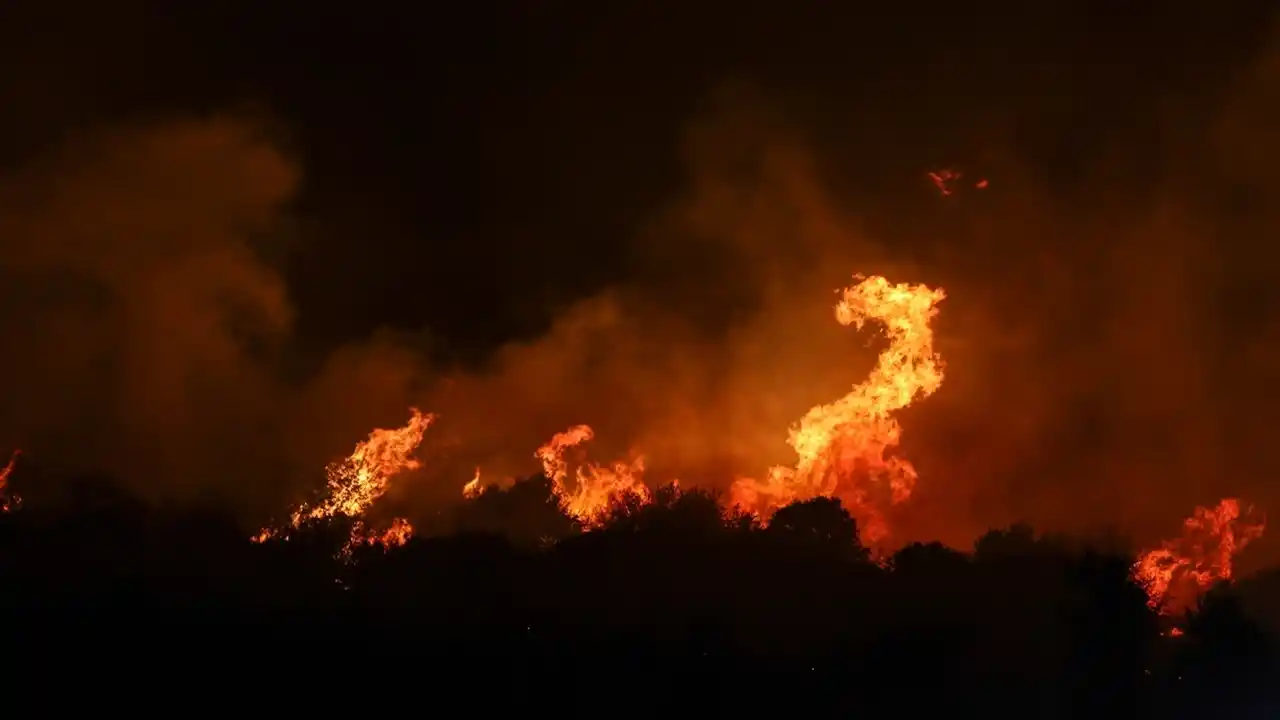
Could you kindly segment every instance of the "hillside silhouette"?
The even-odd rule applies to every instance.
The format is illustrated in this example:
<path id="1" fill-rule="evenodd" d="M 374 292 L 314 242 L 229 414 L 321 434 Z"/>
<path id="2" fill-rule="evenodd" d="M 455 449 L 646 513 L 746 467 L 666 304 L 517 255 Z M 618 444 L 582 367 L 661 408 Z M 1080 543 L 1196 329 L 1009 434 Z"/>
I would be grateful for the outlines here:
<path id="1" fill-rule="evenodd" d="M 439 515 L 402 545 L 365 543 L 343 552 L 353 521 L 341 517 L 305 522 L 287 537 L 258 542 L 214 501 L 182 508 L 149 506 L 105 479 L 80 479 L 0 515 L 0 573 L 10 652 L 26 655 L 108 636 L 122 648 L 165 647 L 164 663 L 185 663 L 234 650 L 239 661 L 269 663 L 272 673 L 289 674 L 305 664 L 340 674 L 355 668 L 463 674 L 528 708 L 559 708 L 577 713 L 705 708 L 747 713 L 773 705 L 828 711 L 943 709 L 1013 717 L 1192 717 L 1248 717 L 1280 699 L 1273 611 L 1280 572 L 1215 587 L 1187 614 L 1160 614 L 1132 573 L 1134 557 L 1118 549 L 1039 535 L 1024 525 L 989 531 L 966 553 L 938 544 L 912 544 L 878 558 L 860 543 L 857 523 L 837 499 L 817 498 L 782 507 L 765 526 L 705 491 L 662 487 L 646 502 L 617 496 L 602 523 L 588 530 L 562 510 L 548 479 L 534 476 L 504 489 L 491 487 Z M 438 700 L 466 691 L 446 683 L 432 692 Z"/>

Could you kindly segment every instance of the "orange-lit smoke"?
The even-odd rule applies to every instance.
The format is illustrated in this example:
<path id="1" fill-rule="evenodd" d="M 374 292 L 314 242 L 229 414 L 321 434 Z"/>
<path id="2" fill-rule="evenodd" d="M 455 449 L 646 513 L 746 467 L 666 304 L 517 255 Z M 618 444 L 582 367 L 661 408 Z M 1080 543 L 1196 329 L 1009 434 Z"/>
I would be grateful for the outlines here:
<path id="1" fill-rule="evenodd" d="M 419 509 L 454 501 L 466 477 L 522 477 L 539 470 L 531 451 L 576 422 L 591 425 L 595 457 L 633 459 L 643 451 L 645 475 L 726 489 L 741 475 L 781 466 L 794 493 L 825 490 L 835 474 L 855 508 L 911 510 L 893 534 L 966 543 L 983 530 L 1019 517 L 1049 531 L 1122 524 L 1144 537 L 1207 493 L 1247 496 L 1268 507 L 1280 496 L 1262 481 L 1280 468 L 1271 446 L 1278 416 L 1258 388 L 1277 381 L 1280 306 L 1270 289 L 1263 238 L 1280 220 L 1275 202 L 1222 209 L 1204 188 L 1225 177 L 1260 198 L 1275 198 L 1276 147 L 1265 133 L 1275 69 L 1263 69 L 1236 93 L 1211 144 L 1195 139 L 1196 158 L 1172 157 L 1153 188 L 1126 186 L 1104 162 L 1066 189 L 992 147 L 981 174 L 993 181 L 983 193 L 956 192 L 942 202 L 901 147 L 870 137 L 914 191 L 908 198 L 875 194 L 891 173 L 856 184 L 850 177 L 875 158 L 840 155 L 851 126 L 795 133 L 745 102 L 725 101 L 691 123 L 686 137 L 687 189 L 643 225 L 623 281 L 604 276 L 590 298 L 567 298 L 542 331 L 510 342 L 477 368 L 432 369 L 406 338 L 389 336 L 340 348 L 308 378 L 283 377 L 293 312 L 281 276 L 268 259 L 281 245 L 301 170 L 254 122 L 224 118 L 99 131 L 0 179 L 0 288 L 8 339 L 27 351 L 0 358 L 10 401 L 0 411 L 0 431 L 35 457 L 110 473 L 157 497 L 186 499 L 213 488 L 249 509 L 276 508 L 372 427 L 390 424 L 410 404 L 438 412 L 409 492 Z M 812 433 L 832 429 L 822 415 L 806 414 L 874 375 L 885 350 L 831 322 L 826 290 L 846 281 L 849 269 L 948 292 L 929 350 L 947 359 L 947 382 L 925 403 L 884 411 L 874 439 L 845 438 L 837 447 L 866 450 L 825 455 Z M 572 494 L 578 474 L 569 468 L 563 486 Z M 869 468 L 845 473 L 851 456 Z"/>
<path id="2" fill-rule="evenodd" d="M 257 485 L 244 474 L 280 475 L 284 467 L 276 452 L 281 389 L 271 374 L 272 360 L 288 336 L 292 315 L 284 281 L 261 257 L 282 236 L 283 209 L 296 188 L 299 171 L 254 123 L 230 117 L 132 127 L 101 128 L 73 136 L 66 144 L 0 176 L 0 288 L 7 339 L 25 351 L 0 357 L 8 401 L 0 411 L 0 429 L 43 465 L 60 471 L 108 473 L 152 499 L 192 499 L 207 491 L 224 491 L 233 499 L 249 496 Z"/>

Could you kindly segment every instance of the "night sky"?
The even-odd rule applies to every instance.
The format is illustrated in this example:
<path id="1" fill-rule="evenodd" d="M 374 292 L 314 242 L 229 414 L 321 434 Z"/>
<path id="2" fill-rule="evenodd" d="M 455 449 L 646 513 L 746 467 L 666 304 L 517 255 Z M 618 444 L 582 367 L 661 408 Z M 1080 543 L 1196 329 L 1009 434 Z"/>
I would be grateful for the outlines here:
<path id="1" fill-rule="evenodd" d="M 858 369 L 832 367 L 827 341 L 787 339 L 801 294 L 821 306 L 852 272 L 897 272 L 896 280 L 942 284 L 952 296 L 938 332 L 952 387 L 903 420 L 924 479 L 938 478 L 917 525 L 946 535 L 1025 516 L 1074 526 L 1131 521 L 1140 531 L 1174 524 L 1195 505 L 1240 492 L 1280 507 L 1268 445 L 1275 424 L 1258 388 L 1273 383 L 1280 299 L 1271 287 L 1267 238 L 1277 228 L 1269 158 L 1278 159 L 1276 42 L 1270 2 L 996 3 L 981 14 L 965 3 L 703 2 L 264 3 L 234 0 L 214 3 L 8 2 L 0 13 L 0 236 L 11 403 L 0 414 L 0 428 L 49 465 L 105 471 L 157 492 L 217 489 L 257 512 L 309 482 L 299 467 L 317 467 L 372 425 L 402 422 L 411 401 L 460 419 L 441 443 L 475 443 L 439 472 L 484 462 L 515 474 L 538 440 L 574 421 L 612 426 L 619 445 L 657 446 L 679 416 L 698 426 L 696 437 L 736 435 L 703 454 L 667 447 L 679 468 L 762 460 L 737 446 L 757 436 L 784 439 L 787 420 L 857 380 Z M 630 329 L 577 349 L 553 328 L 600 298 L 618 296 Z M 659 402 L 619 414 L 615 407 L 668 386 L 665 367 L 690 387 L 722 383 L 693 410 Z M 924 173 L 947 166 L 991 183 L 941 198 Z M 547 377 L 537 347 L 551 354 L 594 369 L 589 380 Z M 239 238 L 225 254 L 215 232 L 190 255 L 176 236 L 212 224 Z M 261 318 L 209 311 L 236 286 Z M 745 371 L 741 348 L 771 347 L 779 365 Z M 268 480 L 226 480 L 238 465 L 224 456 L 250 457 Z M 761 390 L 761 377 L 798 369 L 807 380 Z M 167 389 L 156 389 L 171 359 L 193 358 Z M 166 282 L 185 294 L 162 312 L 151 309 Z M 81 300 L 67 301 L 69 277 L 91 277 Z M 204 296 L 205 261 L 227 269 Z M 758 390 L 758 424 L 739 397 Z M 158 446 L 175 454 L 141 463 Z"/>

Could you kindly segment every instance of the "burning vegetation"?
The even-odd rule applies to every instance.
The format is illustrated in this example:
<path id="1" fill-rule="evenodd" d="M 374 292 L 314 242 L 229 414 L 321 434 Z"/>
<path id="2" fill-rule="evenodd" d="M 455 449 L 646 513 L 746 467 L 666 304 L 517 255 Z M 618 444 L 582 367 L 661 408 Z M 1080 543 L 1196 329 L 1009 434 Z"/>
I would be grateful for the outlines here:
<path id="1" fill-rule="evenodd" d="M 915 466 L 897 452 L 903 430 L 894 413 L 938 390 L 944 380 L 943 361 L 934 350 L 932 322 L 946 296 L 943 290 L 870 276 L 844 289 L 834 309 L 836 322 L 859 329 L 874 322 L 889 340 L 868 377 L 835 401 L 811 407 L 788 431 L 788 442 L 798 456 L 795 466 L 771 466 L 762 480 L 739 477 L 725 498 L 725 513 L 740 512 L 765 525 L 779 509 L 815 498 L 837 498 L 858 521 L 862 542 L 888 556 L 882 544 L 893 534 L 884 513 L 888 507 L 909 501 L 919 479 Z M 394 517 L 386 527 L 373 527 L 365 517 L 397 476 L 422 466 L 415 454 L 435 416 L 411 407 L 409 421 L 400 428 L 374 430 L 349 456 L 328 466 L 325 493 L 315 502 L 298 505 L 283 528 L 262 528 L 253 541 L 285 540 L 305 523 L 343 516 L 351 520 L 350 537 L 338 555 L 349 560 L 357 546 L 402 546 L 415 532 L 407 519 Z M 1171 616 L 1194 606 L 1198 598 L 1218 582 L 1232 578 L 1234 556 L 1265 530 L 1265 518 L 1228 497 L 1212 508 L 1199 507 L 1184 523 L 1184 534 L 1140 555 L 1131 572 L 1148 594 L 1149 606 Z M 600 524 L 618 501 L 642 506 L 654 500 L 654 492 L 644 480 L 645 460 L 641 453 L 603 466 L 585 459 L 582 446 L 594 438 L 593 428 L 583 423 L 556 434 L 534 452 L 561 510 L 587 531 Z M 462 498 L 472 501 L 485 493 L 480 467 L 462 487 Z M 0 490 L 14 467 L 16 453 L 0 476 Z"/>

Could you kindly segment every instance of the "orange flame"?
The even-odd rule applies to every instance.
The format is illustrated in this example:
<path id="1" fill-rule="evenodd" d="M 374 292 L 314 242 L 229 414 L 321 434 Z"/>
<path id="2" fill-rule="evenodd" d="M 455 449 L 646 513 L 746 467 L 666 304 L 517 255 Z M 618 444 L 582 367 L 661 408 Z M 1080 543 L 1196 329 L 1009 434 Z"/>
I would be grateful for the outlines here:
<path id="1" fill-rule="evenodd" d="M 410 407 L 411 417 L 407 424 L 396 429 L 376 429 L 346 458 L 327 467 L 327 495 L 315 506 L 304 503 L 291 513 L 290 526 L 296 528 L 308 520 L 327 518 L 340 515 L 358 518 L 379 498 L 386 492 L 390 478 L 403 472 L 418 469 L 421 464 L 413 455 L 435 416 Z M 388 531 L 370 534 L 361 521 L 353 525 L 351 541 L 346 549 L 361 542 L 380 542 L 387 537 L 409 536 L 413 529 L 406 520 L 396 519 Z M 253 539 L 259 543 L 282 533 L 270 528 L 265 528 Z"/>
<path id="2" fill-rule="evenodd" d="M 766 514 L 793 501 L 821 495 L 840 497 L 863 523 L 865 539 L 874 544 L 889 533 L 879 506 L 885 488 L 892 504 L 909 499 L 918 477 L 914 466 L 905 459 L 889 454 L 899 443 L 902 428 L 891 414 L 934 392 L 943 381 L 942 362 L 932 348 L 933 331 L 929 325 L 946 293 L 923 285 L 891 284 L 884 277 L 855 278 L 859 283 L 846 289 L 835 309 L 836 321 L 859 329 L 870 320 L 881 322 L 890 341 L 869 377 L 836 402 L 811 408 L 790 430 L 788 441 L 799 457 L 795 467 L 772 467 L 763 482 L 743 477 L 730 490 L 730 501 L 755 514 Z"/>
<path id="3" fill-rule="evenodd" d="M 478 496 L 482 493 L 483 489 L 481 485 L 481 470 L 477 466 L 473 478 L 464 485 L 463 490 L 463 497 L 467 499 L 472 499 Z"/>
<path id="4" fill-rule="evenodd" d="M 637 456 L 630 462 L 615 462 L 610 468 L 591 463 L 583 463 L 576 469 L 574 486 L 570 488 L 567 483 L 569 464 L 563 456 L 569 449 L 580 445 L 593 438 L 593 430 L 588 425 L 577 425 L 555 435 L 534 454 L 542 462 L 545 476 L 552 482 L 552 487 L 566 512 L 588 526 L 595 524 L 612 499 L 620 495 L 633 494 L 646 503 L 652 496 L 641 480 L 644 470 L 643 456 Z"/>
<path id="5" fill-rule="evenodd" d="M 1253 515 L 1253 507 L 1248 507 L 1242 515 L 1239 499 L 1226 498 L 1213 508 L 1197 507 L 1192 516 L 1185 519 L 1182 537 L 1162 543 L 1161 547 L 1142 554 L 1135 563 L 1134 576 L 1147 588 L 1150 607 L 1160 609 L 1162 613 L 1172 613 L 1193 604 L 1200 594 L 1218 581 L 1232 578 L 1234 556 L 1250 542 L 1262 535 L 1265 529 L 1265 518 Z"/>
<path id="6" fill-rule="evenodd" d="M 869 320 L 882 324 L 890 342 L 868 378 L 839 400 L 812 408 L 790 429 L 788 441 L 799 457 L 794 467 L 771 467 L 764 481 L 741 478 L 730 489 L 730 502 L 763 517 L 789 502 L 819 495 L 840 497 L 862 523 L 864 538 L 873 544 L 889 534 L 881 506 L 908 500 L 918 478 L 913 464 L 894 454 L 902 431 L 893 413 L 936 390 L 942 382 L 942 362 L 932 349 L 931 321 L 945 292 L 922 285 L 892 284 L 883 277 L 855 278 L 858 283 L 845 289 L 834 313 L 838 322 L 860 328 Z M 413 409 L 409 424 L 396 430 L 375 430 L 347 459 L 328 467 L 328 495 L 316 506 L 301 505 L 291 516 L 292 528 L 306 521 L 340 514 L 358 518 L 385 491 L 390 476 L 420 466 L 412 455 L 434 417 Z M 567 452 L 594 438 L 591 426 L 578 425 L 556 434 L 534 453 L 565 512 L 589 527 L 598 523 L 612 498 L 627 494 L 647 503 L 652 497 L 642 478 L 645 468 L 643 455 L 607 466 L 579 461 L 571 479 Z M 354 527 L 350 547 L 361 542 L 392 542 L 380 538 L 404 538 L 411 529 L 406 521 L 381 534 L 370 534 L 359 521 Z M 480 468 L 463 488 L 463 496 L 471 499 L 481 492 Z M 268 527 L 255 540 L 261 541 L 278 534 Z"/>
<path id="7" fill-rule="evenodd" d="M 350 558 L 355 548 L 361 546 L 379 546 L 385 548 L 403 546 L 413 534 L 413 528 L 409 521 L 403 518 L 394 518 L 391 524 L 386 530 L 379 532 L 368 528 L 363 521 L 358 521 L 353 525 L 351 534 L 349 539 L 339 553 L 339 557 Z"/>

